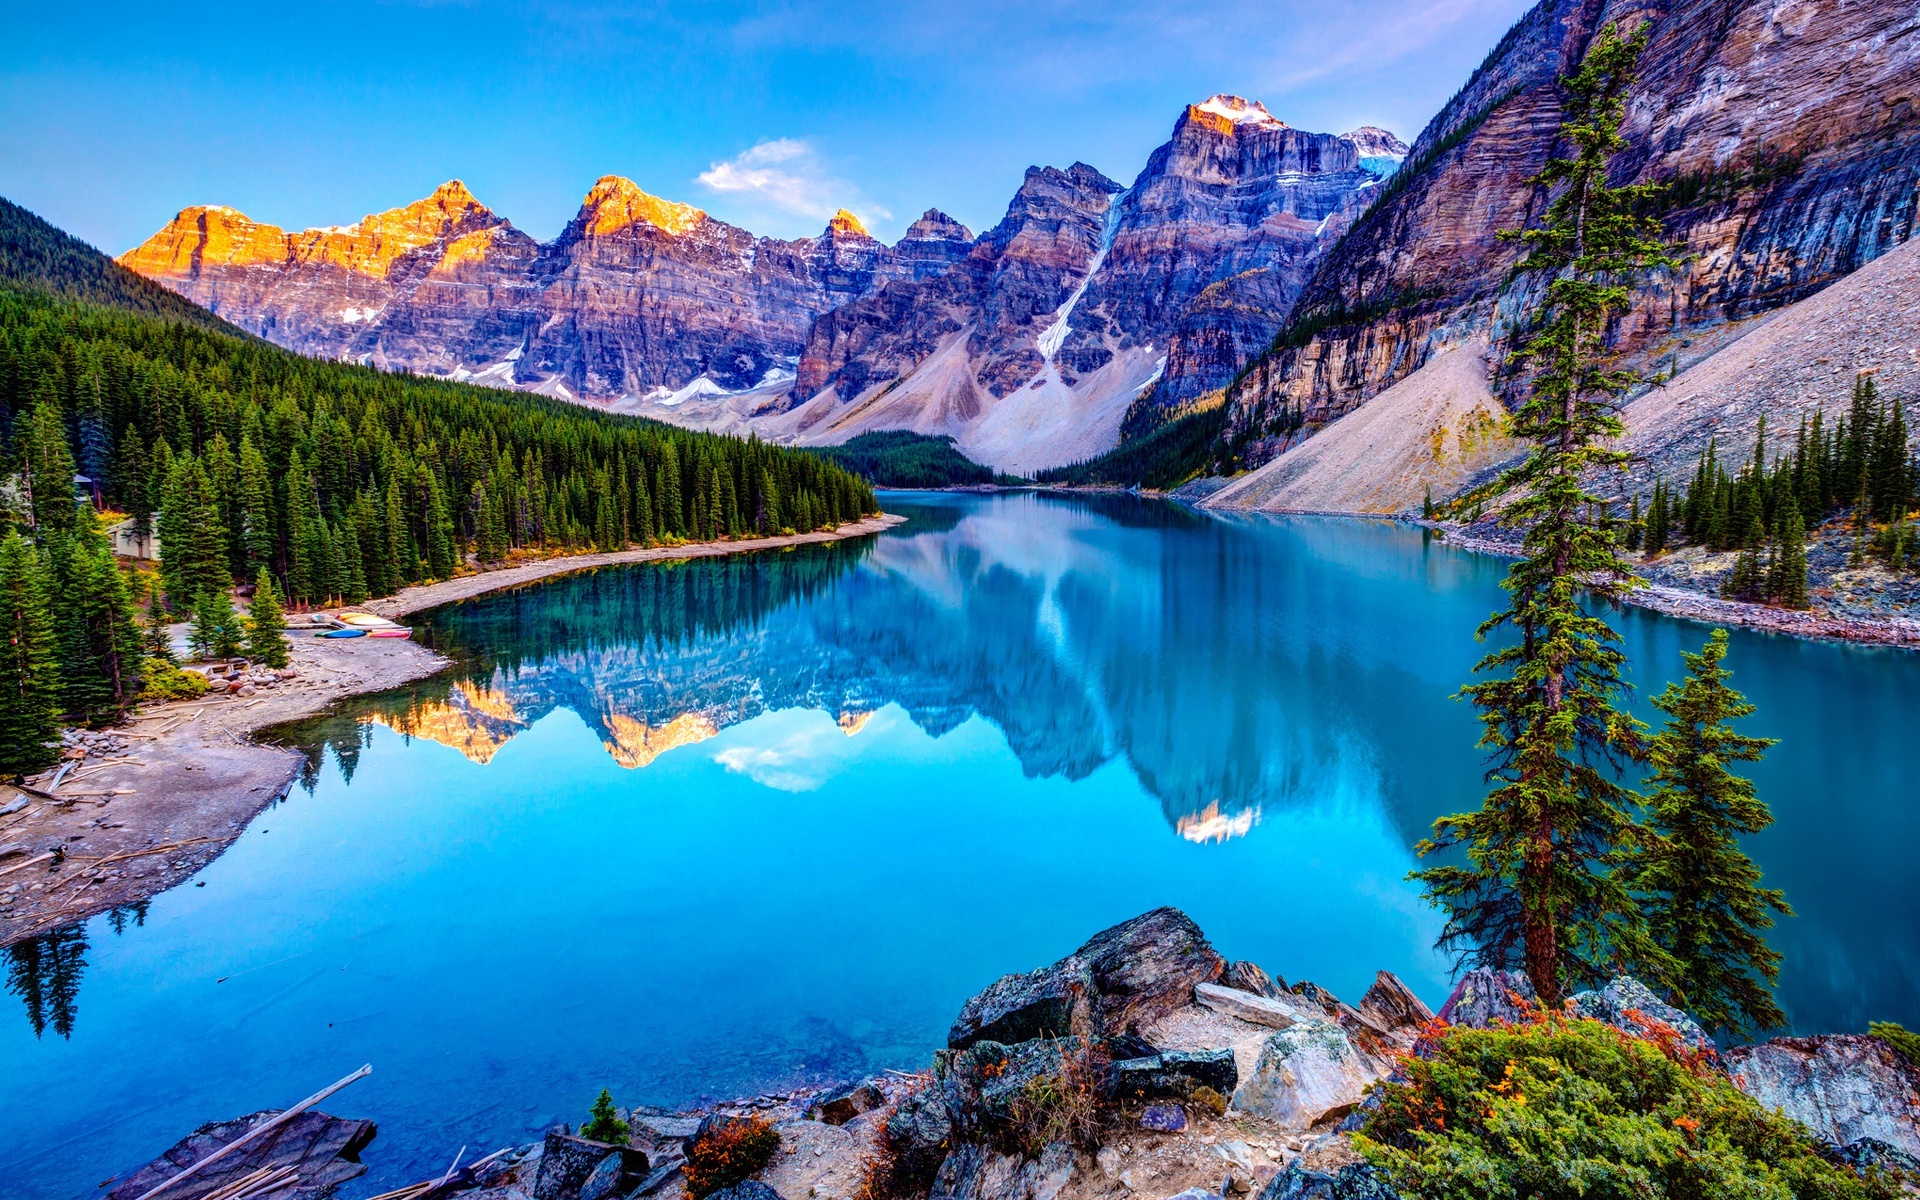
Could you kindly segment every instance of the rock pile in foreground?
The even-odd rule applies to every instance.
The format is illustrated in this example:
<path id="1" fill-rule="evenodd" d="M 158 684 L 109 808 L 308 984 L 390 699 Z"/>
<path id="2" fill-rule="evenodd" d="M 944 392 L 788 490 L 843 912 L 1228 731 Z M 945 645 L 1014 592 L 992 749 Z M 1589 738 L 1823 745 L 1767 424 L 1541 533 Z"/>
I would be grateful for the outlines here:
<path id="1" fill-rule="evenodd" d="M 1523 976 L 1483 969 L 1463 975 L 1437 1016 L 1395 976 L 1382 971 L 1356 1006 L 1305 980 L 1290 985 L 1252 963 L 1225 960 L 1186 914 L 1164 907 L 1106 930 L 1057 963 L 997 980 L 965 1003 L 928 1073 L 892 1073 L 839 1089 L 766 1096 L 689 1114 L 633 1109 L 628 1145 L 595 1142 L 563 1130 L 407 1200 L 432 1200 L 460 1189 L 474 1200 L 691 1200 L 684 1170 L 690 1148 L 719 1123 L 758 1119 L 779 1135 L 779 1147 L 764 1168 L 704 1200 L 1152 1200 L 1398 1200 L 1351 1145 L 1369 1093 L 1439 1022 L 1475 1028 L 1522 1020 L 1533 993 Z M 1719 1060 L 1740 1089 L 1805 1124 L 1836 1162 L 1920 1169 L 1920 1072 L 1877 1037 L 1832 1035 L 1781 1039 L 1722 1052 Z M 1694 1021 L 1627 976 L 1569 1000 L 1570 1012 L 1623 1030 L 1707 1050 L 1713 1043 Z M 206 1200 L 211 1189 L 187 1187 L 167 1200 Z M 156 1162 L 111 1195 L 128 1200 L 135 1180 L 154 1177 Z M 304 1190 L 274 1193 L 272 1200 L 315 1194 Z"/>

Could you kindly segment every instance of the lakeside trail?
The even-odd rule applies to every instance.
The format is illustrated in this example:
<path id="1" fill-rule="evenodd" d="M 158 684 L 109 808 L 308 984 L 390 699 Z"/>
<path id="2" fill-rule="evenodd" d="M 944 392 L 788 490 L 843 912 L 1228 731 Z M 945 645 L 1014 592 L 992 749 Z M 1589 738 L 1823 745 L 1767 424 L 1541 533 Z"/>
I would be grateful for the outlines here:
<path id="1" fill-rule="evenodd" d="M 409 639 L 291 637 L 292 676 L 249 696 L 211 694 L 193 701 L 143 706 L 138 716 L 103 733 L 126 748 L 92 754 L 50 792 L 0 785 L 0 835 L 0 943 L 1 947 L 110 910 L 134 906 L 183 882 L 218 856 L 262 810 L 287 795 L 302 761 L 296 750 L 251 740 L 261 730 L 315 715 L 336 701 L 425 679 L 450 665 L 447 659 Z M 905 521 L 901 516 L 885 514 L 827 532 L 561 557 L 404 589 L 400 594 L 359 607 L 393 618 L 578 571 L 634 563 L 710 557 L 867 537 Z"/>

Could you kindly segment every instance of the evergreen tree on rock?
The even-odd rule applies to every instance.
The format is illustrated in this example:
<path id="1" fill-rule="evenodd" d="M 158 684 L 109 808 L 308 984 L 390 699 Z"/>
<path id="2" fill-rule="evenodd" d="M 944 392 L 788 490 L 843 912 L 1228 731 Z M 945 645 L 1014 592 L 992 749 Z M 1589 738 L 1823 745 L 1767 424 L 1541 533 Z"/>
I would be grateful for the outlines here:
<path id="1" fill-rule="evenodd" d="M 1613 367 L 1604 341 L 1610 319 L 1628 307 L 1632 277 L 1676 260 L 1658 238 L 1658 223 L 1636 212 L 1648 188 L 1608 186 L 1607 163 L 1625 144 L 1619 130 L 1647 32 L 1645 25 L 1629 40 L 1610 25 L 1594 40 L 1577 74 L 1564 79 L 1560 143 L 1572 146 L 1573 156 L 1552 158 L 1528 184 L 1552 194 L 1540 228 L 1504 234 L 1528 245 L 1521 271 L 1548 280 L 1543 303 L 1509 361 L 1527 372 L 1525 399 L 1513 416 L 1513 434 L 1534 444 L 1528 458 L 1499 481 L 1513 500 L 1502 518 L 1525 531 L 1523 553 L 1504 581 L 1510 605 L 1484 622 L 1479 633 L 1507 635 L 1512 643 L 1483 657 L 1476 670 L 1497 676 L 1461 689 L 1480 714 L 1492 788 L 1479 811 L 1441 817 L 1420 854 L 1460 848 L 1465 861 L 1413 872 L 1448 918 L 1439 942 L 1479 966 L 1523 967 L 1541 1000 L 1554 1005 L 1571 987 L 1608 976 L 1621 962 L 1657 961 L 1636 902 L 1612 869 L 1641 839 L 1618 769 L 1641 751 L 1641 727 L 1618 706 L 1624 657 L 1615 630 L 1582 603 L 1582 592 L 1613 602 L 1635 582 L 1610 533 L 1592 520 L 1598 503 L 1582 480 L 1625 461 L 1611 445 L 1624 433 L 1617 406 L 1637 377 Z"/>
<path id="2" fill-rule="evenodd" d="M 28 774 L 53 762 L 59 733 L 55 717 L 58 683 L 53 629 L 44 577 L 35 549 L 16 530 L 0 542 L 0 656 L 0 755 L 0 773 Z"/>
<path id="3" fill-rule="evenodd" d="M 1650 936 L 1671 961 L 1667 981 L 1674 1001 L 1706 1026 L 1744 1037 L 1786 1024 L 1771 992 L 1782 957 L 1763 938 L 1775 915 L 1792 915 L 1780 891 L 1760 887 L 1760 871 L 1739 846 L 1738 837 L 1767 829 L 1773 817 L 1749 780 L 1731 773 L 1729 764 L 1758 761 L 1774 741 L 1737 734 L 1729 723 L 1753 714 L 1754 706 L 1728 684 L 1726 630 L 1715 630 L 1699 653 L 1682 653 L 1689 672 L 1684 682 L 1672 683 L 1652 702 L 1667 718 L 1647 747 L 1653 791 L 1646 800 L 1654 837 L 1641 845 L 1627 873 L 1635 889 L 1646 896 Z"/>

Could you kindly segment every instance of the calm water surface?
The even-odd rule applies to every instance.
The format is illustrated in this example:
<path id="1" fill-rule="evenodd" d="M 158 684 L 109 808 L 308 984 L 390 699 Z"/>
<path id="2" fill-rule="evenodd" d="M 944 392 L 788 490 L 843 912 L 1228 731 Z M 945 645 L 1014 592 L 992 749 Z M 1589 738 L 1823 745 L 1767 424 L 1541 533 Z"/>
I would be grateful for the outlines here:
<path id="1" fill-rule="evenodd" d="M 923 1063 L 965 997 L 1001 973 L 1052 961 L 1098 929 L 1161 903 L 1185 907 L 1224 952 L 1356 999 L 1378 968 L 1392 969 L 1437 1006 L 1449 973 L 1430 948 L 1439 923 L 1404 877 L 1432 818 L 1479 802 L 1473 715 L 1449 697 L 1478 655 L 1471 629 L 1498 602 L 1504 563 L 1451 550 L 1395 524 L 1315 519 L 1218 520 L 1145 501 L 1018 497 L 889 496 L 911 523 L 867 543 L 584 575 L 443 610 L 419 634 L 464 666 L 423 686 L 369 699 L 289 734 L 310 750 L 307 779 L 186 888 L 10 953 L 0 1038 L 0 1194 L 79 1198 L 206 1120 L 284 1105 L 369 1060 L 377 1072 L 329 1106 L 382 1123 L 360 1195 L 438 1171 L 462 1142 L 483 1152 L 580 1116 L 603 1084 L 622 1101 L 669 1104 Z M 1731 665 L 1760 710 L 1750 729 L 1783 740 L 1756 774 L 1780 821 L 1751 848 L 1801 914 L 1781 929 L 1784 1006 L 1802 1031 L 1859 1030 L 1870 1017 L 1920 1022 L 1920 826 L 1910 741 L 1920 657 L 1736 633 Z M 1674 674 L 1705 628 L 1634 612 L 1621 617 L 1644 696 Z"/>

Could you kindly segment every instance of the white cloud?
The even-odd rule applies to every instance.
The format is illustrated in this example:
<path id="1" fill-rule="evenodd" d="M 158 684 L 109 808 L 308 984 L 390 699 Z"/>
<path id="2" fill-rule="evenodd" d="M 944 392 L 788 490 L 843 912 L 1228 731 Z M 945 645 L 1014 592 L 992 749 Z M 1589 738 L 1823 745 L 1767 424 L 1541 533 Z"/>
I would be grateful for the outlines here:
<path id="1" fill-rule="evenodd" d="M 701 184 L 715 192 L 739 197 L 749 203 L 758 203 L 786 213 L 824 220 L 843 206 L 862 216 L 884 219 L 891 215 L 887 210 L 861 201 L 857 187 L 832 175 L 810 143 L 801 139 L 781 138 L 758 143 L 730 159 L 714 163 L 697 177 Z"/>

